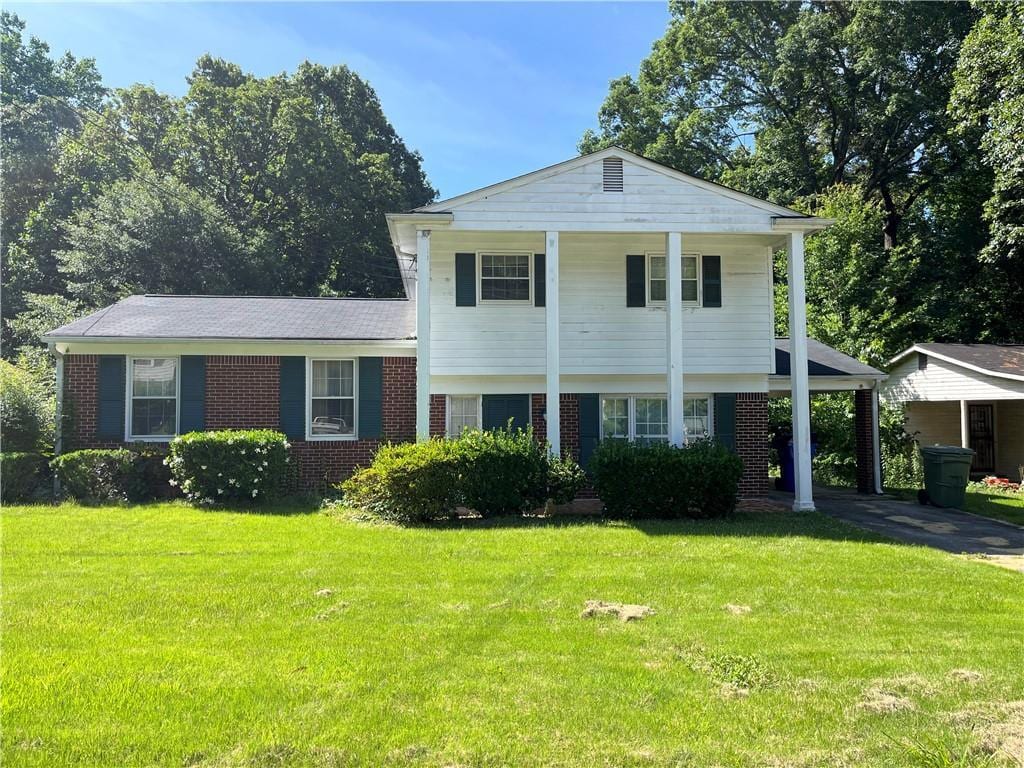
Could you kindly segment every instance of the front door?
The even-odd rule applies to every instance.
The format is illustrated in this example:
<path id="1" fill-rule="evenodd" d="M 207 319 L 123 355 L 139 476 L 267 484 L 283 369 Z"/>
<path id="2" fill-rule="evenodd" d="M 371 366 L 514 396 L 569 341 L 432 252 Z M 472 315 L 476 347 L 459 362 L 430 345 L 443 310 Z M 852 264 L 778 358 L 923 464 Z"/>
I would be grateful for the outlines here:
<path id="1" fill-rule="evenodd" d="M 976 452 L 972 464 L 972 472 L 982 473 L 994 471 L 995 461 L 994 430 L 994 409 L 992 404 L 968 404 L 969 437 L 969 447 Z"/>

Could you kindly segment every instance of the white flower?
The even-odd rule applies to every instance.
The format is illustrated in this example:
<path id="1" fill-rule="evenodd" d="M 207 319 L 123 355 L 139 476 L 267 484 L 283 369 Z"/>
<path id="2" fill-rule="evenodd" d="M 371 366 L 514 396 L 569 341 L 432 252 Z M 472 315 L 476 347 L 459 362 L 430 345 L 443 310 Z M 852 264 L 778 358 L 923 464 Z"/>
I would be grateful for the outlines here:
<path id="1" fill-rule="evenodd" d="M 258 493 L 258 490 L 254 489 L 252 492 L 252 497 L 256 497 Z"/>
<path id="2" fill-rule="evenodd" d="M 254 478 L 253 482 L 255 483 L 259 483 L 259 478 Z"/>
<path id="3" fill-rule="evenodd" d="M 246 455 L 246 452 L 243 448 L 240 452 L 241 455 Z"/>
<path id="4" fill-rule="evenodd" d="M 169 465 L 169 461 L 168 458 L 164 458 L 162 462 L 162 463 L 164 466 L 168 466 Z"/>
<path id="5" fill-rule="evenodd" d="M 289 442 L 285 441 L 283 445 L 287 449 L 291 447 L 291 445 Z"/>
<path id="6" fill-rule="evenodd" d="M 207 468 L 207 466 L 205 465 L 201 465 L 201 470 L 205 471 Z"/>
<path id="7" fill-rule="evenodd" d="M 222 477 L 222 473 L 218 473 L 217 475 L 218 477 Z"/>
<path id="8" fill-rule="evenodd" d="M 172 479 L 168 481 L 171 486 L 176 486 L 177 484 L 177 483 L 174 479 Z"/>
<path id="9" fill-rule="evenodd" d="M 264 460 L 261 465 L 265 467 L 268 466 L 268 461 Z"/>
<path id="10" fill-rule="evenodd" d="M 263 466 L 256 467 L 259 472 L 263 472 Z"/>
<path id="11" fill-rule="evenodd" d="M 219 496 L 220 495 L 223 494 L 223 489 L 218 488 L 217 492 Z"/>

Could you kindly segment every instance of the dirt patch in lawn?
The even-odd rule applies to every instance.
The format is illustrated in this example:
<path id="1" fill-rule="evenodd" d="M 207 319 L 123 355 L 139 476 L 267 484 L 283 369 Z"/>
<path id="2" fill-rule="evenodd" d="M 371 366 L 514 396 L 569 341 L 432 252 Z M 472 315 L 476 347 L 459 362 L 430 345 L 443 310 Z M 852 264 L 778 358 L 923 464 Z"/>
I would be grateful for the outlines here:
<path id="1" fill-rule="evenodd" d="M 971 730 L 976 737 L 977 751 L 996 759 L 999 763 L 1024 768 L 1024 700 L 1005 703 L 984 703 L 953 713 L 949 718 L 955 725 Z"/>
<path id="2" fill-rule="evenodd" d="M 643 605 L 608 602 L 597 600 L 587 600 L 580 616 L 582 618 L 591 618 L 599 616 L 614 616 L 624 622 L 640 620 L 646 617 L 654 615 L 655 611 L 649 606 Z"/>
<path id="3" fill-rule="evenodd" d="M 728 603 L 722 607 L 729 613 L 735 615 L 746 615 L 752 613 L 752 608 L 747 605 Z"/>
<path id="4" fill-rule="evenodd" d="M 977 671 L 968 669 L 954 669 L 949 674 L 949 678 L 955 682 L 973 684 L 981 682 L 984 677 L 983 674 Z"/>

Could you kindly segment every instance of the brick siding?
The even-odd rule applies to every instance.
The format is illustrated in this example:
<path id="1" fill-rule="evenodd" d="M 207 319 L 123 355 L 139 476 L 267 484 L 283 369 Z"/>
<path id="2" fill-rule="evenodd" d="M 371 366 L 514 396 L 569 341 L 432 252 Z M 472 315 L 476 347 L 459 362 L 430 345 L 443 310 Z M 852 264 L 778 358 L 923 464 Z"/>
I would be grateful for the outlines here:
<path id="1" fill-rule="evenodd" d="M 447 429 L 446 415 L 447 402 L 446 395 L 440 394 L 431 394 L 430 399 L 429 433 L 432 437 L 437 436 L 445 436 Z"/>
<path id="2" fill-rule="evenodd" d="M 96 437 L 98 410 L 98 377 L 99 355 L 66 355 L 64 365 L 64 451 L 92 448 L 111 448 L 118 447 L 123 444 L 117 441 L 101 440 Z"/>
<path id="3" fill-rule="evenodd" d="M 870 390 L 856 390 L 855 395 L 855 418 L 854 422 L 855 434 L 856 476 L 858 493 L 875 493 L 875 469 L 872 421 L 873 417 L 872 394 Z"/>
<path id="4" fill-rule="evenodd" d="M 205 425 L 207 429 L 230 429 L 279 428 L 280 397 L 279 392 L 280 358 L 275 356 L 206 356 Z"/>
<path id="5" fill-rule="evenodd" d="M 561 452 L 563 456 L 568 456 L 578 460 L 579 456 L 579 418 L 578 395 L 573 393 L 560 393 L 560 430 Z M 547 435 L 546 404 L 546 393 L 531 394 L 531 420 L 535 436 L 539 440 L 546 440 Z"/>
<path id="6" fill-rule="evenodd" d="M 764 496 L 768 489 L 769 454 L 768 433 L 768 405 L 766 393 L 740 393 L 736 395 L 735 431 L 736 451 L 743 461 L 744 469 L 740 484 L 740 497 L 745 498 Z"/>

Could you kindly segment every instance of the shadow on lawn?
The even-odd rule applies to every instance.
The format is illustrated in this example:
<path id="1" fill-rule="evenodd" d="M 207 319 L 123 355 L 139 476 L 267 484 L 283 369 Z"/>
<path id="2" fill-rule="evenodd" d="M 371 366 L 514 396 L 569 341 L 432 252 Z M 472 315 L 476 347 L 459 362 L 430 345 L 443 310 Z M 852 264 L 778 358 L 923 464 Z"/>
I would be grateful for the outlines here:
<path id="1" fill-rule="evenodd" d="M 600 515 L 506 516 L 490 518 L 464 517 L 427 524 L 423 528 L 443 530 L 461 529 L 466 530 L 552 528 L 614 527 L 631 528 L 650 536 L 710 536 L 776 538 L 801 537 L 841 541 L 897 543 L 879 535 L 853 527 L 820 513 L 764 512 L 739 512 L 727 518 L 699 520 L 662 520 L 658 519 L 612 520 Z"/>

